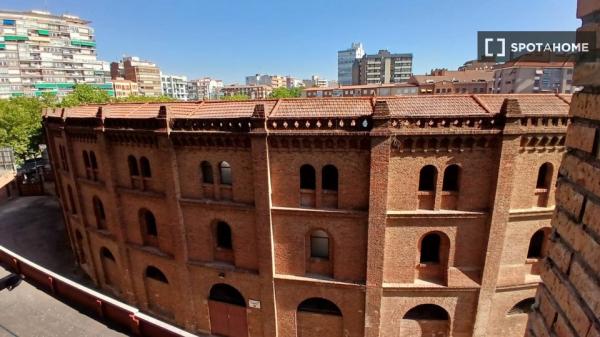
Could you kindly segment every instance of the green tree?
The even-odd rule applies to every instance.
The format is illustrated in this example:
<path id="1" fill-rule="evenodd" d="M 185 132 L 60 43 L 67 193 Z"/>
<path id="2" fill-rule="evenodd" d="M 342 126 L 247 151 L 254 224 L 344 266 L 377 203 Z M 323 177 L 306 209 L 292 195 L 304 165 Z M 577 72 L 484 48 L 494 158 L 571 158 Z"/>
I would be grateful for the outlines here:
<path id="1" fill-rule="evenodd" d="M 269 97 L 272 98 L 287 98 L 300 97 L 302 92 L 302 88 L 292 88 L 280 87 L 273 89 L 273 90 Z"/>
<path id="2" fill-rule="evenodd" d="M 95 87 L 88 84 L 76 84 L 72 92 L 65 96 L 61 101 L 60 106 L 69 107 L 86 104 L 102 104 L 110 102 L 111 98 L 109 94 L 104 90 Z"/>
<path id="3" fill-rule="evenodd" d="M 19 97 L 6 100 L 0 100 L 0 146 L 7 146 L 13 149 L 18 164 L 22 163 L 25 159 L 39 155 L 39 145 L 42 141 L 41 123 L 42 119 L 41 111 L 43 106 L 41 99 L 26 97 Z"/>
<path id="4" fill-rule="evenodd" d="M 249 100 L 250 98 L 250 96 L 242 94 L 237 94 L 233 95 L 226 95 L 220 98 L 223 100 L 230 101 L 234 101 Z"/>

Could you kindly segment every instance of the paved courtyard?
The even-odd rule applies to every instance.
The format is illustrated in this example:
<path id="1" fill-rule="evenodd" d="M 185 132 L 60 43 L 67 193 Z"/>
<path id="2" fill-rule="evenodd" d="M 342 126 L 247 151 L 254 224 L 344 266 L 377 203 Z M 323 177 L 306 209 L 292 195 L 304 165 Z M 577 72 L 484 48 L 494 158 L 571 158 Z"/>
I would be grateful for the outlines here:
<path id="1" fill-rule="evenodd" d="M 0 205 L 0 245 L 78 283 L 94 288 L 92 284 L 75 266 L 74 259 L 69 247 L 68 240 L 58 202 L 52 197 L 21 197 Z M 74 309 L 23 281 L 14 291 L 0 290 L 0 337 L 21 337 L 98 336 L 126 336 L 118 332 Z M 0 278 L 9 275 L 7 271 L 0 267 Z"/>

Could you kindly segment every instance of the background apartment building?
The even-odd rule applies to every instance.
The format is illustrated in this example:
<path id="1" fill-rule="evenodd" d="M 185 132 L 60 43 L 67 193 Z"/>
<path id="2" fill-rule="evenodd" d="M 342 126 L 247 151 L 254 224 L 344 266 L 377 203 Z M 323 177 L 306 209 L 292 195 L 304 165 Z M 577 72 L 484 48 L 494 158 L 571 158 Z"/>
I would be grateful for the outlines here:
<path id="1" fill-rule="evenodd" d="M 114 96 L 117 98 L 124 98 L 130 96 L 134 96 L 139 95 L 139 89 L 137 83 L 132 81 L 121 78 L 116 78 L 111 81 L 113 86 Z"/>
<path id="2" fill-rule="evenodd" d="M 558 61 L 518 60 L 511 62 L 507 62 L 494 71 L 494 93 L 572 93 L 578 90 L 572 84 L 574 63 L 570 60 Z"/>
<path id="3" fill-rule="evenodd" d="M 125 57 L 120 62 L 111 62 L 111 76 L 113 79 L 120 77 L 138 83 L 140 94 L 144 96 L 160 96 L 162 92 L 160 70 L 155 63 L 148 61 L 142 60 L 138 57 Z"/>
<path id="4" fill-rule="evenodd" d="M 352 43 L 351 47 L 348 49 L 338 51 L 338 81 L 339 85 L 349 85 L 353 84 L 352 76 L 352 72 L 355 61 L 359 60 L 364 56 L 365 52 L 362 43 L 358 42 L 356 43 Z"/>
<path id="5" fill-rule="evenodd" d="M 302 96 L 308 98 L 331 97 L 359 97 L 380 96 L 384 97 L 388 96 L 392 96 L 415 95 L 419 93 L 417 85 L 405 83 L 400 83 L 398 84 L 379 84 L 357 85 L 343 86 L 323 88 L 307 88 L 302 91 Z"/>
<path id="6" fill-rule="evenodd" d="M 224 86 L 222 80 L 213 79 L 209 77 L 204 77 L 204 78 L 193 80 L 187 81 L 188 100 L 206 100 L 210 99 L 214 100 L 219 98 L 221 94 L 221 90 Z"/>
<path id="7" fill-rule="evenodd" d="M 493 80 L 494 72 L 490 70 L 464 70 L 452 71 L 445 69 L 437 69 L 432 71 L 429 75 L 414 75 L 409 79 L 409 83 L 419 87 L 419 94 L 464 94 L 487 93 L 492 93 L 493 89 Z"/>
<path id="8" fill-rule="evenodd" d="M 188 99 L 187 83 L 188 83 L 186 76 L 171 75 L 163 74 L 161 72 L 161 91 L 162 95 L 171 97 L 178 100 L 182 100 L 187 101 Z"/>
<path id="9" fill-rule="evenodd" d="M 402 54 L 393 54 L 386 50 L 379 50 L 378 54 L 365 54 L 360 60 L 356 60 L 353 67 L 353 84 L 383 84 L 407 82 L 412 74 L 412 67 L 413 55 L 408 53 Z"/>
<path id="10" fill-rule="evenodd" d="M 37 96 L 44 92 L 50 92 L 59 95 L 63 95 L 71 91 L 76 83 L 85 83 L 98 86 L 112 94 L 112 87 L 106 76 L 108 69 L 107 64 L 97 60 L 95 36 L 93 28 L 89 26 L 90 22 L 75 16 L 64 14 L 60 16 L 41 11 L 22 12 L 6 11 L 0 11 L 0 98 L 5 98 L 24 95 Z"/>
<path id="11" fill-rule="evenodd" d="M 238 85 L 234 84 L 232 85 L 224 86 L 221 90 L 222 96 L 228 96 L 243 95 L 248 96 L 249 99 L 265 99 L 269 97 L 272 92 L 272 87 L 265 85 Z"/>
<path id="12" fill-rule="evenodd" d="M 246 85 L 266 85 L 270 86 L 274 88 L 283 87 L 287 87 L 287 78 L 284 76 L 278 75 L 256 74 L 257 75 L 247 76 L 245 81 Z"/>

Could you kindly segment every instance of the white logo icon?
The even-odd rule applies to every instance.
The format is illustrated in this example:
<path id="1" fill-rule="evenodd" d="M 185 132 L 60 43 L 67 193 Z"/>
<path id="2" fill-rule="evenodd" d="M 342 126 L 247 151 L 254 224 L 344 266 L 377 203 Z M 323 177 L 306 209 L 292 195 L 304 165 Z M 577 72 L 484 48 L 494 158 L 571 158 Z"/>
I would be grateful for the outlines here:
<path id="1" fill-rule="evenodd" d="M 489 51 L 489 47 L 490 43 L 495 41 L 501 43 L 501 52 L 495 55 L 497 57 L 505 57 L 506 55 L 506 47 L 505 49 L 506 43 L 506 39 L 504 38 L 499 38 L 493 39 L 495 38 L 486 38 L 484 39 L 485 45 L 485 51 L 484 53 L 485 57 L 494 57 L 494 54 Z"/>

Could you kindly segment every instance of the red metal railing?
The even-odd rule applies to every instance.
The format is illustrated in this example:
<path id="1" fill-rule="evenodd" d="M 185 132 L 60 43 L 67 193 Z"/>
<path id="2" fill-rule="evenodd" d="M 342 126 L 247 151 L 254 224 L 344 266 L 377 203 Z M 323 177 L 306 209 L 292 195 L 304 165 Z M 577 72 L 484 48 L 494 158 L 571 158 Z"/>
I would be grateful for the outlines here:
<path id="1" fill-rule="evenodd" d="M 131 334 L 139 336 L 158 337 L 182 336 L 187 337 L 194 337 L 195 335 L 142 313 L 138 309 L 106 296 L 52 272 L 1 246 L 0 247 L 0 263 L 12 272 L 23 275 L 25 281 L 50 294 L 56 298 L 70 305 L 84 310 L 91 316 L 113 323 Z"/>

